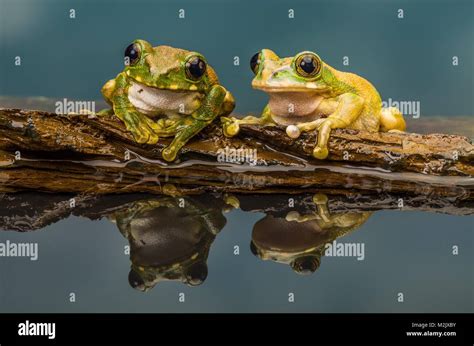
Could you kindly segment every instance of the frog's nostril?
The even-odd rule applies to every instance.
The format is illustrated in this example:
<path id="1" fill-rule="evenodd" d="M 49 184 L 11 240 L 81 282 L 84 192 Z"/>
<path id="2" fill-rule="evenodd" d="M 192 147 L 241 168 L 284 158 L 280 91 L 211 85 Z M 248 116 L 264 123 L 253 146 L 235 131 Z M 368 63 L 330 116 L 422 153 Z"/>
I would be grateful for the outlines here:
<path id="1" fill-rule="evenodd" d="M 208 273 L 208 269 L 206 263 L 202 262 L 199 262 L 192 265 L 187 270 L 185 274 L 186 282 L 188 284 L 192 286 L 196 286 L 202 284 L 205 280 L 207 277 Z"/>
<path id="2" fill-rule="evenodd" d="M 145 291 L 145 287 L 144 280 L 140 277 L 138 273 L 137 273 L 132 269 L 131 269 L 128 276 L 128 280 L 131 287 L 133 288 L 141 291 Z"/>

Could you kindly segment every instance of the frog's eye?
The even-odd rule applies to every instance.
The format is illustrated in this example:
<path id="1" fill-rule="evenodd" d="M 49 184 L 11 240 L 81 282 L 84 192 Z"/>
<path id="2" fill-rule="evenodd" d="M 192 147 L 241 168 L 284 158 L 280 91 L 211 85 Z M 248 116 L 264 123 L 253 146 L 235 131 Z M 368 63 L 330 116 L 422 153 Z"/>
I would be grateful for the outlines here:
<path id="1" fill-rule="evenodd" d="M 295 62 L 296 72 L 303 77 L 314 77 L 320 72 L 321 68 L 321 60 L 316 54 L 312 53 L 304 53 L 297 57 Z"/>
<path id="2" fill-rule="evenodd" d="M 208 273 L 208 269 L 206 264 L 203 262 L 197 262 L 187 269 L 185 273 L 186 281 L 187 284 L 191 286 L 195 286 L 199 285 L 203 283 L 207 277 Z"/>
<path id="3" fill-rule="evenodd" d="M 134 65 L 140 58 L 140 52 L 139 47 L 137 44 L 133 43 L 126 48 L 124 55 L 127 60 L 128 64 L 126 65 Z"/>
<path id="4" fill-rule="evenodd" d="M 207 66 L 206 62 L 200 57 L 198 56 L 193 56 L 187 59 L 185 66 L 186 74 L 186 75 L 189 79 L 194 80 L 198 80 L 205 74 Z"/>
<path id="5" fill-rule="evenodd" d="M 129 273 L 128 280 L 131 287 L 138 290 L 144 291 L 145 289 L 145 283 L 139 274 L 137 274 L 132 268 Z"/>
<path id="6" fill-rule="evenodd" d="M 258 256 L 258 251 L 256 246 L 252 240 L 250 243 L 250 249 L 252 253 L 254 256 Z"/>
<path id="7" fill-rule="evenodd" d="M 250 66 L 255 75 L 256 74 L 257 74 L 258 69 L 260 62 L 260 52 L 259 52 L 255 54 L 254 54 L 250 60 Z"/>
<path id="8" fill-rule="evenodd" d="M 305 275 L 310 274 L 316 271 L 318 268 L 320 264 L 318 259 L 314 256 L 303 256 L 305 257 L 300 257 L 294 260 L 291 264 L 292 269 L 297 273 L 300 274 Z"/>

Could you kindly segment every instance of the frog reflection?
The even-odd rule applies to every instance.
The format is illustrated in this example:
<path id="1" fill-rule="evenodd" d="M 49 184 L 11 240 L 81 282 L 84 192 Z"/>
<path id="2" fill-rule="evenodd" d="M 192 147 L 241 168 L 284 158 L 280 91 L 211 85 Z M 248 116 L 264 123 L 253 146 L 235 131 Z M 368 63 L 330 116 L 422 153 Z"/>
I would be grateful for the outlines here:
<path id="1" fill-rule="evenodd" d="M 209 199 L 205 205 L 195 198 L 189 197 L 173 197 L 165 196 L 149 200 L 134 202 L 126 208 L 114 214 L 113 218 L 121 232 L 128 240 L 130 244 L 130 257 L 132 264 L 128 279 L 131 286 L 139 291 L 148 291 L 158 283 L 165 280 L 180 281 L 191 286 L 200 285 L 205 281 L 208 273 L 206 262 L 210 248 L 216 236 L 226 223 L 226 219 L 222 214 L 222 207 L 218 206 L 220 202 Z"/>
<path id="2" fill-rule="evenodd" d="M 326 195 L 318 194 L 313 197 L 316 208 L 314 214 L 302 215 L 295 211 L 289 212 L 285 218 L 272 216 L 268 214 L 254 225 L 250 247 L 253 254 L 263 260 L 270 260 L 287 264 L 298 274 L 310 274 L 315 272 L 319 267 L 325 251 L 325 245 L 332 242 L 337 238 L 344 236 L 354 230 L 358 229 L 370 216 L 372 212 L 349 212 L 330 214 L 327 205 L 328 199 Z"/>

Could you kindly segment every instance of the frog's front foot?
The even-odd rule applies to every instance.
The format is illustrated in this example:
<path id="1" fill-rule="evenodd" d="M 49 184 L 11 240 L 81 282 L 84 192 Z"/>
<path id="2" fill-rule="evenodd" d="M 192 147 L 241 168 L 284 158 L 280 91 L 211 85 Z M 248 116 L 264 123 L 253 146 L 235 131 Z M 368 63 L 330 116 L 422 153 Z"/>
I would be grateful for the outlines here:
<path id="1" fill-rule="evenodd" d="M 328 150 L 327 145 L 326 145 L 322 143 L 317 143 L 313 151 L 313 157 L 314 157 L 318 159 L 323 159 L 327 158 L 328 154 Z M 295 125 L 288 125 L 286 129 L 286 133 L 289 137 L 293 139 L 297 139 L 301 134 L 301 132 L 300 127 L 299 127 Z M 308 130 L 304 128 L 303 128 L 306 132 Z"/>
<path id="2" fill-rule="evenodd" d="M 329 153 L 327 146 L 322 147 L 316 146 L 313 151 L 313 157 L 322 160 L 327 158 Z"/>
<path id="3" fill-rule="evenodd" d="M 224 135 L 227 137 L 232 137 L 238 134 L 240 130 L 240 127 L 237 119 L 230 117 L 221 117 L 222 126 Z"/>
<path id="4" fill-rule="evenodd" d="M 176 197 L 181 195 L 181 194 L 178 189 L 174 184 L 168 184 L 168 183 L 163 185 L 162 190 L 163 194 L 169 196 Z"/>
<path id="5" fill-rule="evenodd" d="M 230 194 L 225 194 L 224 197 L 224 201 L 226 205 L 223 209 L 224 212 L 230 212 L 231 210 L 240 208 L 240 203 L 239 199 L 235 196 Z"/>
<path id="6" fill-rule="evenodd" d="M 314 204 L 319 205 L 327 205 L 328 201 L 328 199 L 327 195 L 320 193 L 316 193 L 318 194 L 313 195 L 312 199 Z"/>
<path id="7" fill-rule="evenodd" d="M 179 150 L 173 146 L 171 145 L 162 150 L 162 155 L 163 159 L 169 162 L 170 162 L 174 161 L 176 157 Z"/>
<path id="8" fill-rule="evenodd" d="M 138 130 L 132 131 L 134 137 L 137 143 L 144 144 L 155 144 L 158 142 L 159 138 L 153 131 L 149 129 L 144 126 L 141 126 Z"/>
<path id="9" fill-rule="evenodd" d="M 291 211 L 287 213 L 286 218 L 285 216 L 286 221 L 293 221 L 300 222 L 302 221 L 302 217 L 299 212 L 295 211 Z"/>
<path id="10" fill-rule="evenodd" d="M 161 128 L 158 124 L 151 119 L 147 117 L 143 116 L 138 116 L 130 115 L 124 120 L 127 130 L 131 132 L 136 142 L 142 144 L 155 144 L 159 141 L 159 136 L 158 134 Z"/>
<path id="11" fill-rule="evenodd" d="M 126 124 L 127 129 L 131 132 L 136 142 L 142 144 L 155 144 L 159 141 L 159 137 L 149 125 L 145 123 L 140 123 L 136 126 L 132 125 L 128 125 Z"/>
<path id="12" fill-rule="evenodd" d="M 318 137 L 317 142 L 313 150 L 313 157 L 322 160 L 327 158 L 329 153 L 328 147 L 328 143 L 331 131 L 331 130 L 335 125 L 338 120 L 332 119 L 325 119 L 320 122 L 317 128 L 318 132 Z"/>

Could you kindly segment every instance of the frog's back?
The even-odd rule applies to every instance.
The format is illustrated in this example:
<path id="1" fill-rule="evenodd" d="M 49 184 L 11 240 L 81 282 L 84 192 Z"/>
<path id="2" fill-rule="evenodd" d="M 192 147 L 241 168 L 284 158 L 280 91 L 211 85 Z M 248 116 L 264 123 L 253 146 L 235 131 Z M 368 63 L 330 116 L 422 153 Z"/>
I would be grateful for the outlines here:
<path id="1" fill-rule="evenodd" d="M 361 129 L 372 131 L 378 131 L 380 124 L 380 116 L 382 107 L 382 103 L 380 95 L 374 86 L 366 79 L 354 73 L 339 71 L 327 65 L 326 65 L 338 80 L 347 86 L 347 89 L 352 89 L 354 93 L 364 98 L 365 102 L 364 107 L 359 117 L 351 124 L 350 128 Z"/>

